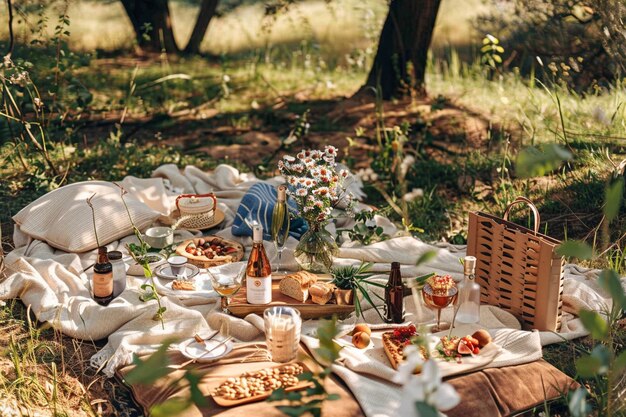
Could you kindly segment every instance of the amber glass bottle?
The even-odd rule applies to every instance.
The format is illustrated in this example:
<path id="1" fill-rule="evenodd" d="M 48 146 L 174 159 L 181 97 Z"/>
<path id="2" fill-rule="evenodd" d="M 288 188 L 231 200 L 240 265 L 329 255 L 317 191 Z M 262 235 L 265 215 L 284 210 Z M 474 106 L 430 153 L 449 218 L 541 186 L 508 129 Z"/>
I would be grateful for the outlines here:
<path id="1" fill-rule="evenodd" d="M 391 265 L 391 270 L 388 281 L 385 287 L 385 320 L 390 323 L 403 323 L 405 314 L 403 298 L 404 294 L 404 287 L 401 276 L 400 269 L 400 264 L 394 261 Z"/>
<path id="2" fill-rule="evenodd" d="M 106 247 L 99 247 L 97 261 L 93 268 L 94 271 L 92 279 L 92 288 L 94 300 L 99 304 L 104 305 L 108 305 L 113 298 L 113 267 L 108 258 L 107 249 Z"/>
<path id="3" fill-rule="evenodd" d="M 271 266 L 265 251 L 263 244 L 263 227 L 260 225 L 255 225 L 253 229 L 253 247 L 248 262 L 246 272 L 246 293 L 248 304 L 269 304 L 272 300 L 272 283 Z"/>

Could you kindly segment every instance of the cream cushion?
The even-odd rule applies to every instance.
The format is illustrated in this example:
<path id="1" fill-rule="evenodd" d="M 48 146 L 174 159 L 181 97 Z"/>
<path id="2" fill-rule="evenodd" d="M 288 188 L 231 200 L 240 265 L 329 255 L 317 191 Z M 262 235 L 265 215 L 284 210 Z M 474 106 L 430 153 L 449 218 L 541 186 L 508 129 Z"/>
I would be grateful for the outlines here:
<path id="1" fill-rule="evenodd" d="M 94 233 L 91 209 L 85 201 L 95 193 L 92 203 L 95 209 L 98 238 L 102 246 L 133 233 L 131 223 L 122 201 L 120 189 L 113 183 L 101 181 L 88 181 L 67 185 L 50 192 L 31 203 L 13 217 L 22 232 L 36 239 L 45 241 L 51 246 L 69 252 L 83 252 L 95 249 L 97 245 Z M 143 232 L 152 222 L 164 213 L 151 208 L 148 204 L 154 207 L 159 193 L 166 194 L 161 180 L 151 179 L 152 184 L 142 184 L 153 186 L 150 193 L 144 187 L 139 193 L 133 183 L 125 181 L 123 184 L 128 192 L 125 199 L 135 224 Z M 158 203 L 155 208 L 161 208 Z"/>

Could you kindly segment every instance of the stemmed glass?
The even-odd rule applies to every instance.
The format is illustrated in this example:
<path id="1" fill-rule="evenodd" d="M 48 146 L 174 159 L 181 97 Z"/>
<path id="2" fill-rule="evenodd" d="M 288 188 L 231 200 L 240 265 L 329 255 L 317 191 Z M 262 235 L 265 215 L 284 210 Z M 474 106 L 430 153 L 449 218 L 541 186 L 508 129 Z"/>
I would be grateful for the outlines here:
<path id="1" fill-rule="evenodd" d="M 434 333 L 448 329 L 451 325 L 447 323 L 441 324 L 441 310 L 454 303 L 458 295 L 458 290 L 456 286 L 443 290 L 434 290 L 431 285 L 427 283 L 424 286 L 422 290 L 422 294 L 425 304 L 437 311 L 437 325 L 432 328 L 432 332 Z"/>
<path id="2" fill-rule="evenodd" d="M 211 281 L 212 287 L 221 297 L 221 308 L 223 313 L 229 313 L 228 306 L 232 297 L 238 292 L 242 285 L 245 274 L 246 266 L 246 262 L 239 262 L 235 263 L 227 264 L 218 268 L 214 268 L 213 271 L 207 268 L 207 273 Z"/>
<path id="3" fill-rule="evenodd" d="M 285 248 L 285 244 L 289 236 L 290 222 L 290 216 L 286 200 L 286 186 L 280 186 L 278 190 L 279 196 L 275 204 L 272 215 L 271 234 L 278 256 L 278 261 L 275 272 L 276 275 L 284 275 L 285 271 L 281 271 L 282 258 L 282 254 Z"/>

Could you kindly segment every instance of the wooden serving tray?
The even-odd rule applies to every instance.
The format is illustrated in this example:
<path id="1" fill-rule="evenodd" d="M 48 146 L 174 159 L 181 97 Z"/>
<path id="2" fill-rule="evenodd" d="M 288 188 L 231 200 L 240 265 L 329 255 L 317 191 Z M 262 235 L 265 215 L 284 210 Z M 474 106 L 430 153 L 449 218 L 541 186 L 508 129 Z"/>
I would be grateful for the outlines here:
<path id="1" fill-rule="evenodd" d="M 254 304 L 248 304 L 246 300 L 246 289 L 244 285 L 232 299 L 228 307 L 228 309 L 232 315 L 242 318 L 249 314 L 255 313 L 261 315 L 267 308 L 275 306 L 283 306 L 295 308 L 300 312 L 302 319 L 311 319 L 331 316 L 334 314 L 341 316 L 346 316 L 354 311 L 354 305 L 344 305 L 330 304 L 320 305 L 312 302 L 309 297 L 306 302 L 302 303 L 281 293 L 279 289 L 279 282 L 275 280 L 272 284 L 272 303 L 262 305 Z"/>
<path id="2" fill-rule="evenodd" d="M 271 395 L 273 391 L 268 391 L 268 392 L 254 396 L 237 400 L 231 400 L 211 394 L 213 399 L 219 406 L 226 407 L 231 407 L 261 401 L 267 399 Z M 297 384 L 285 389 L 286 392 L 296 391 L 311 387 L 312 383 L 308 381 L 301 381 Z M 303 367 L 303 373 L 312 371 L 302 362 L 295 362 L 299 365 Z M 263 368 L 266 369 L 272 369 L 282 367 L 290 363 L 285 363 L 280 365 Z M 225 380 L 217 384 L 216 387 L 222 384 Z"/>
<path id="3" fill-rule="evenodd" d="M 240 243 L 230 240 L 221 238 L 221 237 L 211 235 L 209 236 L 203 236 L 204 239 L 209 239 L 218 238 L 229 245 L 237 248 L 237 251 L 231 254 L 218 257 L 219 258 L 210 259 L 205 256 L 196 256 L 188 253 L 184 250 L 191 241 L 197 244 L 200 238 L 195 238 L 179 243 L 176 249 L 176 254 L 187 258 L 190 263 L 201 268 L 208 268 L 223 265 L 229 263 L 237 262 L 243 259 L 245 251 L 244 247 Z"/>

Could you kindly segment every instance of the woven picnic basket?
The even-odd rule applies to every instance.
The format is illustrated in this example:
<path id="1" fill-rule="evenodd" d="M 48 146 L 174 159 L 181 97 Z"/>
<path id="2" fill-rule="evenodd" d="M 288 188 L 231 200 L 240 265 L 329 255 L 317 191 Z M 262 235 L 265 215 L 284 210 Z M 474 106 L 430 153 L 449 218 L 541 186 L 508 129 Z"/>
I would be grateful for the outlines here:
<path id="1" fill-rule="evenodd" d="M 535 329 L 543 331 L 556 331 L 560 329 L 562 313 L 562 304 L 564 259 L 556 253 L 556 248 L 561 242 L 538 232 L 540 221 L 539 213 L 535 205 L 525 197 L 517 197 L 506 209 L 502 218 L 481 212 L 471 212 L 469 218 L 468 245 L 467 254 L 477 257 L 476 278 L 481 287 L 481 303 L 497 306 L 515 315 L 526 329 Z M 512 206 L 523 203 L 530 207 L 534 218 L 533 231 L 507 220 Z"/>
<path id="2" fill-rule="evenodd" d="M 211 193 L 207 194 L 185 194 L 181 195 L 176 198 L 176 205 L 180 213 L 180 217 L 176 223 L 174 228 L 180 227 L 190 229 L 206 229 L 214 224 L 217 205 L 217 200 L 214 194 Z"/>

